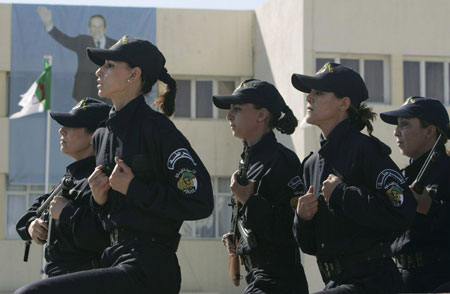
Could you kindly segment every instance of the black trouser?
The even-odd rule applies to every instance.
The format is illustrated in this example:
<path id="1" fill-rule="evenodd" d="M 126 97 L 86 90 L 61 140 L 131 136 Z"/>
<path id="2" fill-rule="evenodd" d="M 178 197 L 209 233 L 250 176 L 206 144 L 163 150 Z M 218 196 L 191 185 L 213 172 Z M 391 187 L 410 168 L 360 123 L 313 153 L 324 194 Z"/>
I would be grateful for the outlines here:
<path id="1" fill-rule="evenodd" d="M 141 241 L 128 241 L 106 249 L 102 257 L 101 263 L 106 268 L 84 271 L 50 278 L 38 281 L 18 289 L 15 294 L 39 294 L 43 293 L 50 294 L 77 294 L 81 293 L 86 294 L 96 294 L 101 293 L 116 294 L 131 293 L 135 294 L 144 293 L 179 293 L 181 281 L 180 269 L 177 258 L 174 251 L 160 244 Z"/>
<path id="2" fill-rule="evenodd" d="M 254 268 L 245 276 L 247 284 L 245 291 L 246 294 L 252 293 L 253 294 L 273 293 L 282 294 L 308 294 L 308 286 L 303 267 L 301 264 L 293 264 L 291 265 L 268 266 L 264 268 Z"/>
<path id="3" fill-rule="evenodd" d="M 322 291 L 315 293 L 338 294 L 358 294 L 362 293 L 369 294 L 396 293 L 400 291 L 402 286 L 402 281 L 394 262 L 391 258 L 383 258 L 354 264 L 343 269 L 342 273 L 334 279 L 330 281 Z"/>
<path id="4" fill-rule="evenodd" d="M 403 279 L 404 287 L 403 291 L 411 293 L 415 293 L 432 292 L 441 285 L 449 281 L 450 281 L 450 270 L 448 262 L 443 262 L 441 263 L 431 264 L 416 268 L 410 269 L 399 268 L 401 274 Z M 441 289 L 438 291 L 442 291 Z"/>

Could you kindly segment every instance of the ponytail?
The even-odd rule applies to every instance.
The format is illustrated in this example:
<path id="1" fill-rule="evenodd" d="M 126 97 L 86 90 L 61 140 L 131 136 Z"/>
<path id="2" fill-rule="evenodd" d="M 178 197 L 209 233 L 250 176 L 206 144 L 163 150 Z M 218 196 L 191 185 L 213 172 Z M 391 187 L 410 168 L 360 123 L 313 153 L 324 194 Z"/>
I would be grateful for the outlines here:
<path id="1" fill-rule="evenodd" d="M 275 128 L 283 134 L 285 134 L 289 135 L 293 133 L 298 125 L 298 121 L 297 119 L 290 108 L 285 104 L 282 109 L 281 112 L 285 114 L 277 117 L 269 111 L 270 116 L 269 117 L 269 121 L 268 126 L 271 130 Z M 257 104 L 253 104 L 255 109 L 260 109 L 265 107 Z"/>
<path id="2" fill-rule="evenodd" d="M 281 111 L 285 114 L 280 117 L 281 118 L 275 119 L 274 120 L 274 127 L 283 134 L 285 134 L 289 135 L 293 133 L 298 125 L 298 121 L 297 119 L 288 105 L 285 105 Z"/>
<path id="3" fill-rule="evenodd" d="M 176 82 L 168 73 L 166 68 L 164 67 L 162 72 L 159 78 L 159 80 L 163 82 L 167 85 L 166 89 L 163 94 L 159 95 L 155 102 L 152 105 L 159 107 L 166 116 L 169 117 L 174 113 L 175 109 L 175 98 L 177 89 L 176 88 Z"/>
<path id="4" fill-rule="evenodd" d="M 376 113 L 371 110 L 373 109 L 369 107 L 368 108 L 366 104 L 363 103 L 356 107 L 352 104 L 350 106 L 347 111 L 349 115 L 349 118 L 352 124 L 356 129 L 361 130 L 365 128 L 363 127 L 366 127 L 369 134 L 373 133 L 373 127 L 371 122 L 376 118 Z"/>

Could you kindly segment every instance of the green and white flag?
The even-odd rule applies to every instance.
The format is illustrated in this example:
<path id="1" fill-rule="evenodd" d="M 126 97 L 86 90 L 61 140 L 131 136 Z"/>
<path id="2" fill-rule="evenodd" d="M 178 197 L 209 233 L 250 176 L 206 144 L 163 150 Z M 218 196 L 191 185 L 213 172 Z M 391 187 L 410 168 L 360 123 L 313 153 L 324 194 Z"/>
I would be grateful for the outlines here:
<path id="1" fill-rule="evenodd" d="M 10 118 L 11 119 L 19 118 L 27 115 L 39 112 L 43 112 L 50 109 L 50 103 L 51 81 L 51 66 L 47 60 L 45 60 L 44 65 L 44 70 L 35 82 L 31 86 L 26 93 L 21 95 L 21 99 L 18 104 L 23 108 L 20 111 L 11 115 Z"/>

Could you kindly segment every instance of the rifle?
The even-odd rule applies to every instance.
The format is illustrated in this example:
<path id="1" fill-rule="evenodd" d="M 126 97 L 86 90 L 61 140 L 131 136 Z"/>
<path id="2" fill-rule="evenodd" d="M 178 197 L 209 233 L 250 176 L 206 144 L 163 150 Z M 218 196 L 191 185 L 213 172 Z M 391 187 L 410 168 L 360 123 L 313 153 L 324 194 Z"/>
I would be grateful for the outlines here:
<path id="1" fill-rule="evenodd" d="M 248 179 L 247 174 L 249 166 L 250 149 L 246 139 L 243 140 L 244 150 L 244 158 L 240 160 L 239 165 L 239 174 L 237 179 L 240 185 L 245 186 L 248 184 Z M 237 249 L 239 238 L 236 236 L 239 231 L 238 226 L 238 212 L 242 205 L 239 202 L 235 197 L 231 197 L 231 204 L 233 208 L 230 232 L 230 241 L 235 244 Z M 231 279 L 235 286 L 239 286 L 242 277 L 240 274 L 240 267 L 241 261 L 239 255 L 229 256 L 229 274 Z"/>
<path id="2" fill-rule="evenodd" d="M 412 189 L 420 195 L 423 191 L 425 187 L 424 181 L 432 169 L 433 166 L 437 160 L 439 156 L 439 152 L 435 150 L 437 147 L 443 144 L 446 138 L 441 134 L 439 134 L 438 138 L 435 143 L 425 161 L 422 167 L 413 183 L 412 182 L 411 189 Z"/>
<path id="3" fill-rule="evenodd" d="M 61 192 L 62 196 L 68 199 L 68 192 L 74 185 L 73 179 L 70 177 L 64 177 L 59 185 L 55 188 L 51 194 L 41 205 L 36 211 L 36 216 L 41 219 L 45 221 L 48 225 L 47 246 L 50 246 L 54 244 L 54 237 L 52 233 L 52 228 L 54 224 L 51 217 L 50 218 L 50 213 L 49 209 L 50 203 L 54 198 L 56 196 Z M 25 243 L 25 248 L 23 261 L 27 263 L 30 247 L 32 241 L 28 239 Z"/>

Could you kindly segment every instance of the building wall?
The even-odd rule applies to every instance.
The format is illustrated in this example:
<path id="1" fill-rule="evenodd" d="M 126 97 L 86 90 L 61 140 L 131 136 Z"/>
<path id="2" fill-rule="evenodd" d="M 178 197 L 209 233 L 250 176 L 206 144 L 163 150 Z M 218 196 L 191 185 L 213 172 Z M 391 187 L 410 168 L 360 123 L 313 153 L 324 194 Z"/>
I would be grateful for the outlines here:
<path id="1" fill-rule="evenodd" d="M 315 70 L 315 58 L 324 54 L 362 54 L 386 56 L 389 62 L 390 96 L 391 104 L 370 104 L 377 113 L 398 107 L 403 102 L 403 60 L 404 56 L 450 57 L 449 21 L 445 14 L 450 8 L 450 2 L 443 0 L 341 0 L 270 0 L 255 11 L 228 11 L 157 9 L 157 45 L 166 56 L 168 71 L 175 77 L 227 77 L 243 79 L 254 76 L 274 83 L 299 120 L 303 119 L 305 112 L 304 95 L 293 88 L 290 83 L 292 73 L 314 74 Z M 182 292 L 225 293 L 242 293 L 246 284 L 243 280 L 240 287 L 234 287 L 230 281 L 227 272 L 228 256 L 219 240 L 182 240 L 178 253 L 183 277 Z M 234 172 L 242 147 L 241 143 L 232 137 L 228 124 L 224 119 L 174 119 L 175 124 L 187 137 L 213 176 L 227 176 Z M 5 196 L 8 166 L 8 141 L 3 139 L 0 143 L 0 205 L 3 209 L 4 217 L 0 219 L 0 258 L 3 262 L 0 268 L 0 291 L 10 291 L 26 283 L 39 279 L 39 273 L 41 253 L 38 245 L 33 245 L 28 263 L 22 263 L 24 245 L 22 241 L 5 240 L 6 201 Z M 11 5 L 0 4 L 0 32 L 3 40 L 0 44 L 0 138 L 8 138 L 7 97 L 7 79 L 10 68 L 11 22 Z M 297 152 L 300 159 L 318 148 L 319 129 L 314 127 L 298 129 L 293 136 L 279 136 L 280 141 Z M 407 159 L 400 155 L 392 135 L 394 127 L 383 123 L 378 119 L 375 123 L 375 135 L 392 147 L 394 160 L 402 167 L 407 163 Z M 319 291 L 323 286 L 314 257 L 303 255 L 302 258 L 311 291 Z"/>

